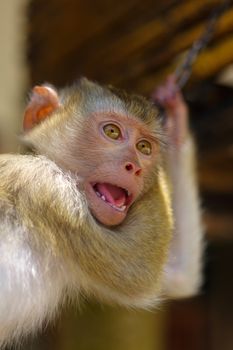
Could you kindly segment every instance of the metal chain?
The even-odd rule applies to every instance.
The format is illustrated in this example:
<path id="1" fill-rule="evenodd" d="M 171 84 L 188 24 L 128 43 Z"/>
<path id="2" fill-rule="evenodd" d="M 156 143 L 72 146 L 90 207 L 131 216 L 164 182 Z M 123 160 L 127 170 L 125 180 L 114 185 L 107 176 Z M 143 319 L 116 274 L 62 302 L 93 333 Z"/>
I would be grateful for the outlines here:
<path id="1" fill-rule="evenodd" d="M 217 21 L 222 14 L 229 8 L 232 3 L 232 0 L 225 0 L 214 10 L 210 16 L 204 31 L 200 38 L 196 40 L 192 46 L 189 50 L 183 61 L 177 68 L 175 72 L 176 80 L 177 80 L 177 84 L 180 89 L 184 87 L 190 76 L 192 72 L 192 67 L 200 51 L 206 47 L 212 38 L 216 29 Z"/>

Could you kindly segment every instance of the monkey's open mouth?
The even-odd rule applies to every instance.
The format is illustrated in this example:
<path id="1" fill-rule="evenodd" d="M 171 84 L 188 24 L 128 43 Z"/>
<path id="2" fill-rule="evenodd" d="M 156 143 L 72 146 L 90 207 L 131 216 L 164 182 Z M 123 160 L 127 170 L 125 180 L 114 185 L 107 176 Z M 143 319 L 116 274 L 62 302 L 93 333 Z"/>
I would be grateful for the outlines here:
<path id="1" fill-rule="evenodd" d="M 92 185 L 96 195 L 113 208 L 121 212 L 125 211 L 125 210 L 132 202 L 132 195 L 128 190 L 109 183 L 96 183 Z"/>

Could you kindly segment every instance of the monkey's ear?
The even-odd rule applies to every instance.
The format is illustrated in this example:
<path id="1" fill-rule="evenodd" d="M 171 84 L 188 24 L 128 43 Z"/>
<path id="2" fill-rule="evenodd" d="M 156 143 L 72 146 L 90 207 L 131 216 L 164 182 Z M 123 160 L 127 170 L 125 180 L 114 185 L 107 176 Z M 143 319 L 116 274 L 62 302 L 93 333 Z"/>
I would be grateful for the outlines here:
<path id="1" fill-rule="evenodd" d="M 36 86 L 33 88 L 29 103 L 26 108 L 24 115 L 23 127 L 25 131 L 31 129 L 45 119 L 54 111 L 60 106 L 59 98 L 57 93 L 55 89 L 51 87 L 43 85 L 44 86 Z"/>

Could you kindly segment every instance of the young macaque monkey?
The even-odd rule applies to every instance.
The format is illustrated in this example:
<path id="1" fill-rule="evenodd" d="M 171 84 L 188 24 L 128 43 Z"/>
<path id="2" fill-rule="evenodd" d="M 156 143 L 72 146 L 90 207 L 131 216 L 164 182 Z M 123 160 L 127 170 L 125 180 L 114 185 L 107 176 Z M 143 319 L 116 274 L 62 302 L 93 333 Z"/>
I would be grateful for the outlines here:
<path id="1" fill-rule="evenodd" d="M 162 126 L 158 108 L 142 97 L 128 94 L 112 87 L 103 87 L 86 79 L 82 79 L 71 87 L 58 91 L 50 85 L 36 86 L 33 90 L 25 112 L 23 142 L 34 152 L 26 155 L 0 155 L 0 346 L 10 341 L 35 330 L 51 318 L 64 300 L 81 294 L 131 307 L 147 308 L 156 305 L 163 296 L 189 296 L 197 291 L 200 283 L 202 244 L 202 233 L 193 165 L 193 149 L 187 126 L 188 122 L 187 109 L 180 93 L 176 88 L 175 82 L 172 78 L 153 95 L 166 110 L 167 122 Z"/>

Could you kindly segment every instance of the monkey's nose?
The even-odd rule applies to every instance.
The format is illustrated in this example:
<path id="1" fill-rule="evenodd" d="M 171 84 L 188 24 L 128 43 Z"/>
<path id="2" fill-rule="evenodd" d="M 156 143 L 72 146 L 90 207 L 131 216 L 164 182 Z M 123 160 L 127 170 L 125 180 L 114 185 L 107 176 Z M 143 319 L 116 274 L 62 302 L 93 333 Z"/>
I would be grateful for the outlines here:
<path id="1" fill-rule="evenodd" d="M 135 164 L 131 162 L 127 162 L 125 165 L 125 168 L 127 172 L 135 174 L 137 176 L 141 175 L 142 169 L 138 166 Z"/>

